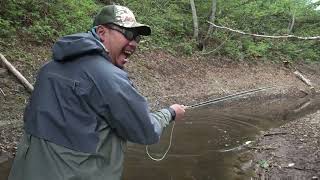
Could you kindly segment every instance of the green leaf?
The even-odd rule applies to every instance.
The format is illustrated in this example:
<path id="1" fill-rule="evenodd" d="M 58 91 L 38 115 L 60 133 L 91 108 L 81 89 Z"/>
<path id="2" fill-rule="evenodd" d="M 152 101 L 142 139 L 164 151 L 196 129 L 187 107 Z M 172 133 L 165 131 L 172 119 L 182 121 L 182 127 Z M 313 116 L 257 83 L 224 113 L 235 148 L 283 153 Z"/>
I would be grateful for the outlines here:
<path id="1" fill-rule="evenodd" d="M 258 162 L 261 168 L 267 169 L 269 166 L 269 164 L 267 160 L 261 160 Z"/>

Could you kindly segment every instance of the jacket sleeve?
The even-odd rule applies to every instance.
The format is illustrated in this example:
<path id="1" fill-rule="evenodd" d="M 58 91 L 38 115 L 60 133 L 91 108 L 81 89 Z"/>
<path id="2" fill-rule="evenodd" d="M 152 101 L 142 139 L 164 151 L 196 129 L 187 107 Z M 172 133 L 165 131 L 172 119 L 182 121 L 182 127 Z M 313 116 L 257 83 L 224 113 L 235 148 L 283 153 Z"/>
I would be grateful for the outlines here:
<path id="1" fill-rule="evenodd" d="M 109 125 L 113 128 L 117 135 L 124 139 L 135 143 L 144 144 L 153 144 L 158 142 L 160 138 L 162 132 L 165 127 L 169 124 L 172 119 L 172 115 L 168 109 L 162 109 L 156 112 L 152 113 L 149 111 L 149 107 L 147 102 L 145 98 L 137 92 L 126 75 L 119 73 L 115 73 L 110 77 L 100 86 L 99 86 L 101 97 L 103 109 L 103 116 Z"/>

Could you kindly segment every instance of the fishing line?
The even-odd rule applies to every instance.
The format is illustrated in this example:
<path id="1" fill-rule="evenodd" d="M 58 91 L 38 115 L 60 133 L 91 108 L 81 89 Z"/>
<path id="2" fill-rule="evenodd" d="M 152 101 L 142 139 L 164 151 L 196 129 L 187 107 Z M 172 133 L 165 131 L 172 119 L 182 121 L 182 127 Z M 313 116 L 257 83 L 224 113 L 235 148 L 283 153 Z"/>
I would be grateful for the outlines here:
<path id="1" fill-rule="evenodd" d="M 175 122 L 174 120 L 172 127 L 170 135 L 170 139 L 168 147 L 164 154 L 163 154 L 161 158 L 156 158 L 151 156 L 148 150 L 148 144 L 146 147 L 146 152 L 150 159 L 154 160 L 155 161 L 159 161 L 163 160 L 169 151 L 172 143 L 172 139 L 174 127 L 175 126 Z"/>
<path id="2" fill-rule="evenodd" d="M 187 109 L 195 108 L 212 104 L 235 98 L 236 98 L 253 93 L 254 93 L 265 90 L 272 88 L 275 88 L 273 87 L 262 87 L 264 88 L 251 89 L 253 90 L 244 91 L 233 94 L 218 98 L 206 101 L 191 105 L 187 106 Z"/>
<path id="3" fill-rule="evenodd" d="M 216 103 L 236 98 L 254 93 L 261 91 L 268 90 L 266 89 L 275 88 L 272 86 L 270 87 L 266 87 L 254 89 L 246 91 L 244 91 L 233 94 L 218 98 L 206 101 L 191 105 L 185 107 L 187 108 L 184 109 L 191 109 L 200 107 Z M 148 149 L 148 144 L 146 147 L 146 153 L 150 159 L 154 160 L 155 161 L 160 161 L 164 159 L 169 151 L 171 147 L 172 142 L 173 132 L 175 124 L 175 120 L 174 122 L 171 131 L 170 135 L 170 139 L 168 147 L 165 152 L 160 158 L 156 158 L 151 156 Z"/>

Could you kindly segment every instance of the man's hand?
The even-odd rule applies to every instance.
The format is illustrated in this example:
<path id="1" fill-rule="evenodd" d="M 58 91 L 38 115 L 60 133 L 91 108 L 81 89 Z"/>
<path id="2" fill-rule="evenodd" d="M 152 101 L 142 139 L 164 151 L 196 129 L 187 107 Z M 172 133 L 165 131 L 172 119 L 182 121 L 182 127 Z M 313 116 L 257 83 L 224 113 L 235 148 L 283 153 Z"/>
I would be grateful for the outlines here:
<path id="1" fill-rule="evenodd" d="M 174 104 L 170 106 L 175 112 L 176 113 L 175 120 L 178 121 L 182 119 L 184 115 L 186 107 L 187 106 L 176 104 Z"/>

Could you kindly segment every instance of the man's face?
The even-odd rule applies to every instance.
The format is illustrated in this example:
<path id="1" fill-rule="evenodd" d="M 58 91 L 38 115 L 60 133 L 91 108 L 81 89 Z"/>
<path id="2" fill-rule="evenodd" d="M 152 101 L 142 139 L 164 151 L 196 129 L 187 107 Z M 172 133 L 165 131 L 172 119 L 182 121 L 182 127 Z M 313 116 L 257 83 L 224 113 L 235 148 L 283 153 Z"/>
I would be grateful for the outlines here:
<path id="1" fill-rule="evenodd" d="M 137 37 L 133 35 L 126 38 L 125 33 L 129 34 L 125 30 L 117 26 L 98 26 L 97 31 L 97 33 L 100 37 L 104 45 L 108 50 L 113 64 L 122 69 L 124 68 L 124 64 L 127 62 L 129 57 L 134 53 L 136 49 L 138 44 L 139 38 L 134 38 Z"/>

